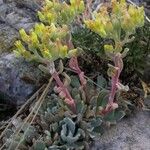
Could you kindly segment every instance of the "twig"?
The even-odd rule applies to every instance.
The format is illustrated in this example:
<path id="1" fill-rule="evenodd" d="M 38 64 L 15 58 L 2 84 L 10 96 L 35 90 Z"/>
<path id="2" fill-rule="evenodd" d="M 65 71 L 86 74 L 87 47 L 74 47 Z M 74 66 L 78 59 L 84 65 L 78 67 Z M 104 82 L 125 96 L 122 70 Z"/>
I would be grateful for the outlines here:
<path id="1" fill-rule="evenodd" d="M 27 122 L 30 118 L 34 112 L 35 109 L 39 106 L 40 106 L 41 101 L 44 102 L 42 101 L 48 92 L 48 90 L 50 86 L 53 79 L 52 77 L 51 77 L 48 84 L 43 92 L 41 96 L 37 102 L 35 106 L 32 110 L 28 116 L 25 120 L 24 122 L 18 131 L 15 133 L 14 138 L 15 140 L 15 138 L 19 133 L 24 126 L 26 122 L 27 124 Z M 13 143 L 12 141 L 8 149 L 9 150 L 10 150 Z M 35 115 L 31 121 L 33 121 L 35 116 L 37 115 L 35 113 Z M 19 144 L 20 146 L 20 141 Z M 18 148 L 18 145 L 17 146 Z"/>
<path id="2" fill-rule="evenodd" d="M 3 132 L 1 133 L 0 138 L 1 139 L 5 133 L 12 123 L 12 122 L 23 110 L 37 95 L 44 87 L 46 85 L 43 85 L 36 93 L 35 92 L 33 96 L 32 94 L 32 97 L 28 99 L 26 103 L 22 106 L 12 118 L 10 122 L 8 124 Z M 1 149 L 0 148 L 0 150 L 1 150 Z"/>
<path id="3" fill-rule="evenodd" d="M 30 120 L 30 124 L 32 124 L 34 120 L 37 115 L 38 112 L 40 108 L 43 103 L 43 101 L 44 101 L 47 94 L 50 86 L 53 79 L 52 77 L 49 81 L 49 82 L 42 94 L 37 103 L 38 103 L 37 107 L 38 105 L 37 110 L 36 107 L 36 105 L 26 119 L 24 125 L 23 124 L 22 128 L 29 119 L 34 111 L 36 108 L 36 112 L 35 113 L 31 121 Z M 25 132 L 23 136 L 20 140 L 18 144 L 15 149 L 17 150 L 19 147 L 27 132 L 29 128 L 29 125 Z M 18 134 L 20 132 L 19 130 Z"/>

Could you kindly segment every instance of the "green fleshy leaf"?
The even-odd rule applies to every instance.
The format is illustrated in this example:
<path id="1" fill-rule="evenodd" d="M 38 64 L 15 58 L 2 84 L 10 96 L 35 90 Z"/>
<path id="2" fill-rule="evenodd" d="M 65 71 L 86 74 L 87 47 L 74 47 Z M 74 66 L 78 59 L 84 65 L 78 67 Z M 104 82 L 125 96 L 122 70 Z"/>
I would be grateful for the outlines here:
<path id="1" fill-rule="evenodd" d="M 101 106 L 103 108 L 107 105 L 108 101 L 109 91 L 104 89 L 102 90 L 101 90 L 98 96 L 97 101 L 97 107 Z"/>

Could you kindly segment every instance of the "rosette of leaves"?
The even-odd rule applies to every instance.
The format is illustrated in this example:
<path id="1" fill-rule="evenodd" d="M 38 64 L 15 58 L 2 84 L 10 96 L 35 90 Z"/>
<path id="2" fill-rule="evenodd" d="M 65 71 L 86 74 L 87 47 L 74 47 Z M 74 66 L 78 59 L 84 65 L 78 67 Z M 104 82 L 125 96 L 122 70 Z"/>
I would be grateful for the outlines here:
<path id="1" fill-rule="evenodd" d="M 37 150 L 44 149 L 53 149 L 51 150 L 58 149 L 68 149 L 72 150 L 73 149 L 80 150 L 89 148 L 88 146 L 92 140 L 96 137 L 102 134 L 105 130 L 106 125 L 110 125 L 115 123 L 124 117 L 126 111 L 125 106 L 130 105 L 119 97 L 119 108 L 115 110 L 104 115 L 101 112 L 106 106 L 108 102 L 109 92 L 107 89 L 108 87 L 107 82 L 101 75 L 97 79 L 97 83 L 95 86 L 91 80 L 88 79 L 86 89 L 82 89 L 80 81 L 77 76 L 71 76 L 70 79 L 69 89 L 72 97 L 75 99 L 77 111 L 74 115 L 65 104 L 63 100 L 57 95 L 53 94 L 49 94 L 46 98 L 40 109 L 36 118 L 36 124 L 30 125 L 25 125 L 21 132 L 17 136 L 12 142 L 11 136 L 14 131 L 9 129 L 7 133 L 7 137 L 5 134 L 5 139 L 7 139 L 7 146 L 9 147 L 11 141 L 12 144 L 12 149 L 15 148 L 19 141 L 20 144 L 19 148 L 23 148 L 25 149 L 29 148 Z M 22 121 L 14 121 L 15 129 L 19 128 L 22 124 Z M 21 138 L 21 144 L 20 142 Z"/>
<path id="2" fill-rule="evenodd" d="M 116 94 L 116 102 L 118 103 L 119 107 L 115 110 L 109 113 L 104 114 L 100 112 L 108 105 L 110 91 L 107 89 L 109 89 L 108 84 L 106 80 L 103 76 L 98 76 L 97 79 L 97 83 L 95 86 L 91 80 L 88 80 L 86 87 L 86 89 L 82 90 L 80 86 L 80 82 L 77 77 L 73 76 L 71 76 L 71 82 L 70 86 L 72 97 L 76 100 L 77 108 L 77 113 L 81 115 L 79 115 L 79 121 L 81 117 L 82 122 L 84 119 L 91 124 L 91 122 L 95 122 L 95 124 L 94 124 L 97 129 L 98 125 L 100 130 L 101 126 L 100 128 L 100 123 L 104 122 L 107 120 L 107 122 L 115 124 L 113 123 L 115 123 L 123 118 L 129 109 L 130 106 L 134 106 L 129 102 L 131 101 L 125 101 L 123 97 L 120 95 L 120 91 L 119 90 Z M 91 134 L 95 129 L 93 127 L 88 124 L 88 128 L 83 128 L 83 130 L 86 129 L 90 129 L 91 126 Z M 109 119 L 104 120 L 106 119 L 104 118 L 109 118 Z M 96 125 L 96 121 L 97 123 L 97 128 Z"/>
<path id="3" fill-rule="evenodd" d="M 114 124 L 125 116 L 126 112 L 120 100 L 119 108 L 105 115 L 101 114 L 101 110 L 107 105 L 109 95 L 109 91 L 107 89 L 107 81 L 101 76 L 98 77 L 97 82 L 97 87 L 89 80 L 86 87 L 88 92 L 87 94 L 84 88 L 83 91 L 81 86 L 80 81 L 77 76 L 70 76 L 70 85 L 68 85 L 71 93 L 71 96 L 75 99 L 77 111 L 75 115 L 65 106 L 63 101 L 61 101 L 59 97 L 53 94 L 50 99 L 53 101 L 47 101 L 44 105 L 42 109 L 47 111 L 42 111 L 41 120 L 47 124 L 48 126 L 45 131 L 45 135 L 43 136 L 42 140 L 46 146 L 50 149 L 72 149 L 81 149 L 88 148 L 88 143 L 96 137 L 102 134 L 105 130 L 106 125 Z M 88 98 L 87 96 L 88 93 Z"/>
<path id="4" fill-rule="evenodd" d="M 40 119 L 43 125 L 44 124 L 51 124 L 57 122 L 58 122 L 64 118 L 65 111 L 67 111 L 67 109 L 65 105 L 63 104 L 62 99 L 58 96 L 54 94 L 49 95 L 47 96 L 45 101 L 42 105 L 42 106 L 39 111 Z"/>

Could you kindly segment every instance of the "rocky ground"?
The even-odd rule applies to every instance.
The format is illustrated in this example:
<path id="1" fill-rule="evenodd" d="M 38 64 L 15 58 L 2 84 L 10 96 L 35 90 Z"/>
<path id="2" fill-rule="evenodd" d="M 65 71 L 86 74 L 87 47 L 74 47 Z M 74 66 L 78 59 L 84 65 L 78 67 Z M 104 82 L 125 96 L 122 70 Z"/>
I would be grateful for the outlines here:
<path id="1" fill-rule="evenodd" d="M 95 143 L 92 147 L 94 147 L 90 150 L 149 150 L 150 148 L 150 112 L 146 112 L 138 111 L 136 113 L 131 116 L 127 118 L 125 118 L 115 126 L 108 130 L 98 139 L 97 139 Z"/>

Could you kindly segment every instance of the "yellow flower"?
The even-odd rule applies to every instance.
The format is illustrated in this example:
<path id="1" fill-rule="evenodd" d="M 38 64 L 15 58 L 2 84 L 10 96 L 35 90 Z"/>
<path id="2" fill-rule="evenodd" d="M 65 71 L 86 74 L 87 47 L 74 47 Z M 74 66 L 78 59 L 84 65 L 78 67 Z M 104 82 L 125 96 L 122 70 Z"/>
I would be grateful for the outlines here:
<path id="1" fill-rule="evenodd" d="M 102 37 L 106 37 L 107 33 L 106 35 L 106 32 L 104 28 L 104 25 L 100 22 L 101 21 L 97 19 L 97 20 L 94 21 L 90 20 L 85 21 L 85 23 L 87 27 L 88 28 L 100 35 Z"/>
<path id="2" fill-rule="evenodd" d="M 45 22 L 45 17 L 43 13 L 39 11 L 38 12 L 38 16 L 40 20 L 40 21 Z"/>
<path id="3" fill-rule="evenodd" d="M 105 30 L 108 35 L 112 33 L 113 31 L 113 26 L 111 21 L 109 21 L 106 23 Z"/>
<path id="4" fill-rule="evenodd" d="M 43 48 L 42 53 L 43 57 L 50 59 L 52 59 L 52 56 L 49 50 L 49 48 L 48 50 L 45 46 L 44 49 Z"/>
<path id="5" fill-rule="evenodd" d="M 65 44 L 64 46 L 61 46 L 59 53 L 59 57 L 61 58 L 65 58 L 67 55 L 68 48 Z"/>
<path id="6" fill-rule="evenodd" d="M 113 52 L 114 50 L 113 46 L 111 45 L 104 45 L 104 50 L 108 52 Z"/>
<path id="7" fill-rule="evenodd" d="M 35 29 L 34 30 L 36 34 L 37 34 L 40 39 L 43 34 L 44 28 L 45 30 L 45 25 L 43 23 L 37 24 L 39 23 L 35 24 Z"/>
<path id="8" fill-rule="evenodd" d="M 29 42 L 30 37 L 29 39 L 29 37 L 26 33 L 24 29 L 21 29 L 19 32 L 21 37 L 24 42 Z"/>
<path id="9" fill-rule="evenodd" d="M 78 50 L 76 49 L 71 49 L 73 50 L 69 50 L 68 55 L 68 57 L 72 57 L 77 56 Z"/>
<path id="10" fill-rule="evenodd" d="M 37 35 L 34 31 L 32 31 L 30 36 L 33 46 L 36 46 L 34 47 L 38 46 L 39 42 Z"/>

